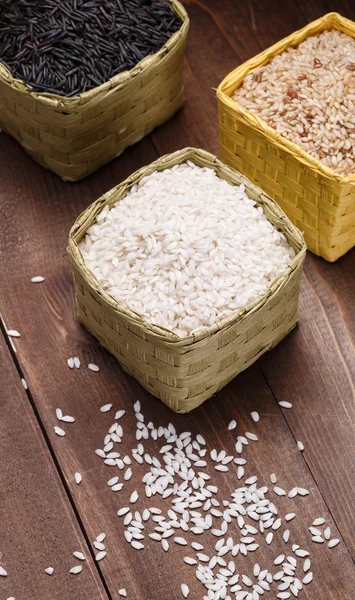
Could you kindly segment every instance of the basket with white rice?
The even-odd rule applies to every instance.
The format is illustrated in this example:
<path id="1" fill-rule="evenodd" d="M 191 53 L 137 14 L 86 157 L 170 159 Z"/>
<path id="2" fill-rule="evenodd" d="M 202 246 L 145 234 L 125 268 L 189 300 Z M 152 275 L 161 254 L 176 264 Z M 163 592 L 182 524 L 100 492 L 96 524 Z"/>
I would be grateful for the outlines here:
<path id="1" fill-rule="evenodd" d="M 212 155 L 202 150 L 188 148 L 163 157 L 140 170 L 96 201 L 79 217 L 71 230 L 68 251 L 74 277 L 78 318 L 141 384 L 176 412 L 188 412 L 215 393 L 279 341 L 296 325 L 299 281 L 306 250 L 302 234 L 291 223 L 276 203 L 245 177 L 224 165 Z"/>

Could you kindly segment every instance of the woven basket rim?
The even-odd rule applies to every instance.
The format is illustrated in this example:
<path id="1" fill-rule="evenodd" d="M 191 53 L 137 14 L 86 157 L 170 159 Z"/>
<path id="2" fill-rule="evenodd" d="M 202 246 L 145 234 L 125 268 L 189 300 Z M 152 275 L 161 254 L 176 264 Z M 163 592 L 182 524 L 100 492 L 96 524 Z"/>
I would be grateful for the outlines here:
<path id="1" fill-rule="evenodd" d="M 181 38 L 186 36 L 189 26 L 189 18 L 186 10 L 179 0 L 165 0 L 171 5 L 171 9 L 181 18 L 181 26 L 165 43 L 156 53 L 148 55 L 139 61 L 132 69 L 124 71 L 114 76 L 102 84 L 75 96 L 71 97 L 45 92 L 37 92 L 32 90 L 23 80 L 13 77 L 8 68 L 0 61 L 0 81 L 18 92 L 28 94 L 45 105 L 63 109 L 70 111 L 70 110 L 96 99 L 96 97 L 108 91 L 113 91 L 121 87 L 125 87 L 130 81 L 134 79 L 143 71 L 147 70 L 150 66 L 158 61 L 162 58 L 179 44 Z"/>
<path id="2" fill-rule="evenodd" d="M 99 294 L 103 301 L 113 309 L 117 314 L 125 317 L 133 325 L 161 341 L 186 346 L 211 336 L 219 331 L 224 330 L 253 313 L 264 304 L 289 280 L 293 272 L 304 259 L 306 248 L 303 235 L 289 219 L 276 202 L 267 195 L 246 177 L 223 163 L 205 150 L 188 147 L 170 154 L 164 155 L 148 165 L 141 168 L 102 196 L 81 213 L 70 230 L 67 252 L 70 260 L 83 278 L 91 292 Z M 145 176 L 157 170 L 162 170 L 189 160 L 207 166 L 215 170 L 219 176 L 223 175 L 227 181 L 232 181 L 235 185 L 243 183 L 249 193 L 256 197 L 258 204 L 266 209 L 268 219 L 276 226 L 282 229 L 284 234 L 296 253 L 285 272 L 274 279 L 264 294 L 211 326 L 203 328 L 196 333 L 181 337 L 169 330 L 146 321 L 142 316 L 129 309 L 125 308 L 114 298 L 102 289 L 96 277 L 86 267 L 78 244 L 85 234 L 88 228 L 95 220 L 97 214 L 108 204 L 114 204 L 122 199 L 133 185 Z M 121 191 L 122 195 L 118 199 L 114 199 Z"/>
<path id="3" fill-rule="evenodd" d="M 289 35 L 279 41 L 240 65 L 226 76 L 219 85 L 217 89 L 217 96 L 218 100 L 233 109 L 236 114 L 249 125 L 258 130 L 271 142 L 281 149 L 293 155 L 301 162 L 320 175 L 338 183 L 355 183 L 355 173 L 344 177 L 318 160 L 297 144 L 289 140 L 278 133 L 261 118 L 243 107 L 235 100 L 231 98 L 232 94 L 242 82 L 246 75 L 266 64 L 275 56 L 280 54 L 289 47 L 296 46 L 309 36 L 327 29 L 337 29 L 355 38 L 355 23 L 336 12 L 330 12 Z"/>

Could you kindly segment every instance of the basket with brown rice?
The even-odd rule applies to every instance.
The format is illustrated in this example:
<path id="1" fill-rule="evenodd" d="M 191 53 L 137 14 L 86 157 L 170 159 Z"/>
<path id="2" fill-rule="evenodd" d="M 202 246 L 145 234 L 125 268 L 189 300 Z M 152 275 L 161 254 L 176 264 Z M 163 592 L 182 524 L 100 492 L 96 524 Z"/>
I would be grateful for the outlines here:
<path id="1" fill-rule="evenodd" d="M 300 30 L 237 68 L 221 84 L 218 89 L 220 136 L 222 159 L 255 180 L 278 201 L 295 224 L 305 232 L 306 243 L 311 250 L 329 260 L 335 260 L 355 244 L 355 24 L 335 13 L 331 13 Z"/>

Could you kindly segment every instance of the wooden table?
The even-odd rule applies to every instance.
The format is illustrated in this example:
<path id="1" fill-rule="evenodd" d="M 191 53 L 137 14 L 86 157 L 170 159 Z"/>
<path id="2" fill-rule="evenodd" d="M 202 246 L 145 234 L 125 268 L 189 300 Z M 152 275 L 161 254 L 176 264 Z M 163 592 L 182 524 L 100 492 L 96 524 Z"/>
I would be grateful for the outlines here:
<path id="1" fill-rule="evenodd" d="M 186 416 L 173 414 L 122 371 L 114 359 L 78 324 L 75 313 L 72 282 L 65 254 L 69 228 L 83 208 L 132 172 L 163 154 L 189 145 L 204 148 L 218 154 L 216 102 L 214 88 L 231 69 L 284 36 L 334 8 L 355 20 L 355 4 L 349 0 L 328 1 L 274 0 L 186 0 L 191 23 L 185 63 L 186 107 L 176 117 L 88 179 L 76 184 L 67 184 L 32 161 L 10 137 L 0 135 L 1 308 L 4 322 L 0 340 L 1 370 L 0 425 L 0 564 L 9 574 L 0 578 L 0 600 L 13 596 L 18 600 L 118 600 L 118 590 L 126 587 L 129 600 L 169 600 L 181 598 L 180 583 L 187 582 L 191 600 L 203 599 L 204 589 L 194 576 L 194 569 L 183 563 L 183 556 L 192 552 L 174 544 L 167 554 L 151 539 L 143 551 L 135 551 L 124 541 L 122 520 L 116 514 L 145 471 L 135 464 L 135 479 L 128 482 L 122 496 L 113 493 L 105 483 L 114 473 L 93 451 L 101 446 L 115 412 L 101 413 L 98 407 L 110 401 L 115 409 L 124 408 L 125 448 L 134 446 L 135 424 L 132 403 L 139 398 L 147 421 L 165 425 L 170 421 L 179 430 L 203 434 L 209 448 L 233 450 L 235 434 L 226 428 L 232 417 L 238 421 L 238 433 L 254 431 L 260 440 L 246 447 L 247 476 L 255 474 L 271 488 L 269 473 L 276 472 L 279 485 L 288 490 L 295 486 L 307 487 L 311 493 L 303 498 L 278 498 L 270 488 L 270 494 L 283 514 L 295 510 L 296 518 L 288 524 L 292 536 L 287 547 L 276 533 L 271 547 L 263 542 L 251 558 L 271 570 L 273 558 L 296 542 L 311 552 L 314 580 L 299 595 L 310 600 L 353 600 L 355 587 L 354 565 L 355 549 L 354 527 L 355 371 L 354 346 L 355 250 L 331 265 L 309 253 L 302 281 L 299 327 L 280 344 L 199 409 Z M 340 543 L 334 550 L 312 542 L 308 528 L 317 516 L 323 516 Z M 76 419 L 74 424 L 65 424 L 66 436 L 62 438 L 54 434 L 57 406 Z M 219 488 L 222 499 L 239 485 L 233 469 L 228 475 L 219 474 Z M 100 532 L 106 532 L 107 557 L 98 564 L 92 542 Z M 73 576 L 68 570 L 79 562 L 71 554 L 80 549 L 86 556 L 82 573 Z M 79 355 L 82 368 L 69 370 L 66 358 Z M 253 562 L 248 555 L 245 565 L 237 558 L 237 568 L 246 573 Z M 20 330 L 21 337 L 11 341 L 5 334 L 8 328 Z M 206 535 L 205 551 L 211 553 L 216 539 Z M 32 275 L 45 275 L 45 282 L 37 285 L 30 283 Z M 89 361 L 101 366 L 98 374 L 86 369 Z M 293 409 L 280 409 L 280 400 L 292 401 Z M 250 411 L 260 412 L 260 423 L 252 423 Z M 74 472 L 81 472 L 84 481 L 78 486 L 74 481 Z M 55 570 L 51 577 L 43 571 L 51 565 Z M 302 454 L 297 448 L 297 439 L 306 447 Z M 155 506 L 166 507 L 166 502 L 154 499 Z M 275 589 L 264 598 L 276 599 Z M 28 382 L 27 392 L 21 383 L 22 376 Z M 143 499 L 138 508 L 150 504 Z"/>

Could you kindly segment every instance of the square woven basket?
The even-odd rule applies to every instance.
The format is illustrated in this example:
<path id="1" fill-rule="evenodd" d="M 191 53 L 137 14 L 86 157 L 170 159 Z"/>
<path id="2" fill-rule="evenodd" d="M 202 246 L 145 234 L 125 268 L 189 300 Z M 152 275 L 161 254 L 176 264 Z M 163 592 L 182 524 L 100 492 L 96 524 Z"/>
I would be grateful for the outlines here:
<path id="1" fill-rule="evenodd" d="M 6 67 L 0 63 L 0 128 L 14 137 L 35 160 L 67 181 L 75 181 L 88 175 L 123 152 L 127 147 L 137 142 L 155 128 L 174 115 L 184 104 L 182 76 L 185 44 L 190 21 L 183 6 L 176 0 L 167 0 L 182 22 L 181 26 L 158 52 L 142 59 L 133 69 L 120 73 L 101 85 L 78 96 L 69 98 L 48 93 L 32 92 L 22 80 L 14 79 Z"/>
<path id="2" fill-rule="evenodd" d="M 276 344 L 296 325 L 298 318 L 297 308 L 299 291 L 299 283 L 306 250 L 302 234 L 290 221 L 276 203 L 245 177 L 222 163 L 214 156 L 202 150 L 187 148 L 161 158 L 136 172 L 122 183 L 105 194 L 81 214 L 70 231 L 68 253 L 74 279 L 78 317 L 81 322 L 118 360 L 124 369 L 138 380 L 140 384 L 176 412 L 189 412 L 214 394 Z M 135 313 L 124 307 L 102 289 L 94 275 L 86 268 L 78 245 L 105 205 L 111 207 L 125 196 L 132 186 L 151 173 L 188 161 L 192 161 L 198 166 L 211 168 L 222 178 L 234 185 L 244 184 L 249 196 L 264 208 L 266 216 L 277 228 L 283 232 L 296 253 L 286 272 L 275 279 L 265 294 L 212 326 L 204 328 L 197 333 L 183 338 L 163 328 L 151 324 Z"/>
<path id="3" fill-rule="evenodd" d="M 242 172 L 259 185 L 278 202 L 293 222 L 304 232 L 306 244 L 311 251 L 329 261 L 335 261 L 355 245 L 355 175 L 344 177 L 325 166 L 296 144 L 284 138 L 257 116 L 241 107 L 231 96 L 242 83 L 246 75 L 265 64 L 289 47 L 295 47 L 306 38 L 327 29 L 337 29 L 355 38 L 355 23 L 342 17 L 336 13 L 330 13 L 299 30 L 243 64 L 228 75 L 219 86 L 217 92 L 219 112 L 219 135 L 222 161 Z"/>

